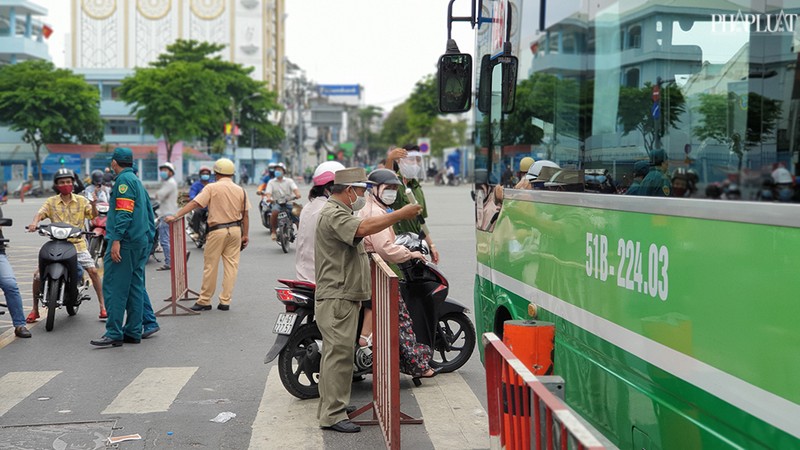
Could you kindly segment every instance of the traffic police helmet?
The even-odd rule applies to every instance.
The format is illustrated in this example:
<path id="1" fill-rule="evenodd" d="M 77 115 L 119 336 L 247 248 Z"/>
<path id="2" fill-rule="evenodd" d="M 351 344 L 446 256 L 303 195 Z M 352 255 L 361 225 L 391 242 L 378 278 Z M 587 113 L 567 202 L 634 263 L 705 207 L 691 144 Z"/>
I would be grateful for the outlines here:
<path id="1" fill-rule="evenodd" d="M 214 164 L 214 172 L 221 175 L 229 176 L 233 176 L 235 172 L 235 165 L 230 159 L 226 158 L 219 158 Z"/>

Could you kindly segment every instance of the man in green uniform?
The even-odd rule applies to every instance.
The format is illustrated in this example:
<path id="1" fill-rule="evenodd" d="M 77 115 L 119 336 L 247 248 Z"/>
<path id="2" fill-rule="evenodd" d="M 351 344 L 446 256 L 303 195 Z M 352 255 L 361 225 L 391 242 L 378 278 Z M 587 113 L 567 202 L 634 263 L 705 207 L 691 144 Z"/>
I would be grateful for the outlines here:
<path id="1" fill-rule="evenodd" d="M 364 168 L 347 168 L 336 172 L 330 198 L 320 211 L 315 237 L 315 272 L 316 276 L 315 313 L 318 327 L 323 337 L 322 354 L 319 385 L 320 401 L 317 414 L 321 428 L 350 433 L 360 431 L 360 427 L 351 423 L 346 412 L 350 398 L 357 327 L 361 302 L 371 299 L 369 260 L 362 244 L 362 238 L 382 230 L 404 219 L 411 219 L 421 212 L 421 205 L 408 205 L 391 213 L 364 219 L 352 214 L 366 205 L 367 176 Z"/>
<path id="2" fill-rule="evenodd" d="M 626 191 L 624 195 L 631 195 L 640 196 L 644 195 L 642 188 L 642 182 L 644 178 L 649 173 L 650 165 L 649 161 L 637 161 L 634 165 L 634 176 L 633 180 L 631 184 Z"/>
<path id="3" fill-rule="evenodd" d="M 419 151 L 420 149 L 418 145 L 409 144 L 402 148 L 392 148 L 387 155 L 386 167 L 394 170 L 404 185 L 398 191 L 395 202 L 391 206 L 396 211 L 411 202 L 405 192 L 406 188 L 410 189 L 415 199 L 422 208 L 420 216 L 424 221 L 428 216 L 425 197 L 419 180 L 425 175 Z M 420 220 L 416 217 L 409 220 L 405 220 L 395 224 L 393 228 L 396 235 L 408 232 L 420 234 L 421 228 Z M 432 260 L 435 264 L 439 264 L 439 254 L 429 234 L 425 239 L 429 246 Z"/>
<path id="4" fill-rule="evenodd" d="M 107 230 L 108 250 L 104 257 L 104 268 L 103 289 L 108 315 L 105 334 L 99 339 L 90 341 L 93 346 L 120 346 L 124 343 L 138 343 L 142 337 L 143 308 L 146 300 L 144 270 L 155 233 L 154 215 L 149 197 L 142 184 L 132 169 L 133 162 L 132 151 L 127 148 L 115 148 L 110 167 L 117 175 L 110 199 L 107 220 Z M 123 318 L 127 312 L 127 318 L 123 329 Z"/>
<path id="5" fill-rule="evenodd" d="M 669 178 L 666 174 L 668 167 L 668 162 L 664 150 L 658 149 L 652 151 L 651 156 L 652 165 L 649 172 L 642 181 L 639 195 L 650 196 L 669 197 L 671 192 L 671 182 Z"/>

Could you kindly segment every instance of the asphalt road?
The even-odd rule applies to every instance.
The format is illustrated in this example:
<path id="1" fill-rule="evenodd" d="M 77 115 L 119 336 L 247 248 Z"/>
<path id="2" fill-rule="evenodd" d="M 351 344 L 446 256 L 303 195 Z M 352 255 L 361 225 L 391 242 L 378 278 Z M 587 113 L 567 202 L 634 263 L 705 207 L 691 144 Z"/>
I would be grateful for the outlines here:
<path id="1" fill-rule="evenodd" d="M 64 310 L 57 311 L 55 330 L 46 333 L 42 320 L 31 327 L 32 339 L 14 339 L 8 315 L 0 316 L 0 449 L 29 449 L 106 448 L 106 437 L 138 434 L 142 439 L 121 443 L 118 448 L 327 448 L 382 448 L 382 439 L 378 427 L 367 427 L 355 436 L 319 430 L 315 417 L 317 400 L 299 401 L 286 394 L 275 373 L 275 362 L 264 365 L 264 355 L 273 342 L 272 325 L 283 308 L 274 295 L 275 279 L 294 277 L 294 247 L 285 255 L 259 222 L 255 187 L 250 185 L 251 212 L 251 244 L 243 254 L 230 312 L 214 310 L 194 316 L 159 317 L 161 332 L 137 345 L 128 344 L 118 348 L 93 348 L 88 342 L 104 333 L 96 302 L 83 303 L 78 314 L 69 318 Z M 488 448 L 483 368 L 476 350 L 468 363 L 456 373 L 441 375 L 414 389 L 409 377 L 401 376 L 402 412 L 426 420 L 424 425 L 404 425 L 402 433 L 403 447 L 417 449 Z M 429 227 L 441 254 L 440 266 L 451 283 L 450 295 L 471 307 L 475 262 L 473 209 L 468 186 L 454 187 L 424 186 L 429 209 Z M 2 230 L 11 241 L 8 253 L 22 291 L 26 315 L 31 306 L 30 281 L 44 237 L 23 232 L 43 199 L 12 200 L 2 208 L 6 217 L 14 218 L 14 227 Z M 160 265 L 151 259 L 147 267 L 147 288 L 156 310 L 166 305 L 162 300 L 170 295 L 170 274 L 154 270 Z M 189 243 L 189 288 L 199 291 L 202 268 L 202 251 Z M 371 377 L 354 385 L 352 404 L 362 406 L 371 398 Z M 222 424 L 209 421 L 225 411 L 237 416 Z"/>

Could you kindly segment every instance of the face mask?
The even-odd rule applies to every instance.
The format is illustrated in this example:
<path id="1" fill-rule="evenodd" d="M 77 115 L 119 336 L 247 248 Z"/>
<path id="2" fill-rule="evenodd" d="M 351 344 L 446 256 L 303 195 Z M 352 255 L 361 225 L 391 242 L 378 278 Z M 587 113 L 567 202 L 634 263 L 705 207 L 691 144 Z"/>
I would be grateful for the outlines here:
<path id="1" fill-rule="evenodd" d="M 275 173 L 275 177 L 279 178 L 283 176 L 283 172 L 279 170 L 276 170 Z"/>
<path id="2" fill-rule="evenodd" d="M 674 187 L 672 188 L 673 192 L 673 196 L 676 197 L 684 197 L 686 192 L 686 188 Z"/>
<path id="3" fill-rule="evenodd" d="M 353 211 L 357 211 L 363 208 L 366 204 L 366 198 L 363 196 L 358 196 L 356 193 L 356 198 L 354 202 L 352 203 L 351 207 Z"/>
<path id="4" fill-rule="evenodd" d="M 386 189 L 381 193 L 380 198 L 382 202 L 386 205 L 392 205 L 395 201 L 397 196 L 397 192 L 396 190 Z"/>
<path id="5" fill-rule="evenodd" d="M 204 181 L 208 181 L 210 179 L 210 175 L 208 174 L 202 174 L 200 177 L 201 180 Z"/>
<path id="6" fill-rule="evenodd" d="M 167 171 L 160 171 L 160 177 L 165 180 L 169 177 L 169 175 Z"/>
<path id="7" fill-rule="evenodd" d="M 62 194 L 64 195 L 68 195 L 72 193 L 73 191 L 73 186 L 74 185 L 71 184 L 67 185 L 60 185 L 56 186 L 57 190 Z"/>

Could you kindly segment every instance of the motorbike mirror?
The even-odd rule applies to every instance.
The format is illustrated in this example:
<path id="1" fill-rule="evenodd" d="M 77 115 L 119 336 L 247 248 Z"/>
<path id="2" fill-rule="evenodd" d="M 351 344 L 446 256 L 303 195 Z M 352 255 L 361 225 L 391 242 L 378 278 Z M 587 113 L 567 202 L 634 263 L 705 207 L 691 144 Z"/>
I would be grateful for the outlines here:
<path id="1" fill-rule="evenodd" d="M 440 57 L 438 63 L 438 101 L 440 113 L 456 113 L 469 111 L 471 107 L 472 81 L 472 58 L 470 54 L 459 53 L 455 40 L 450 39 L 447 46 L 447 53 Z"/>

